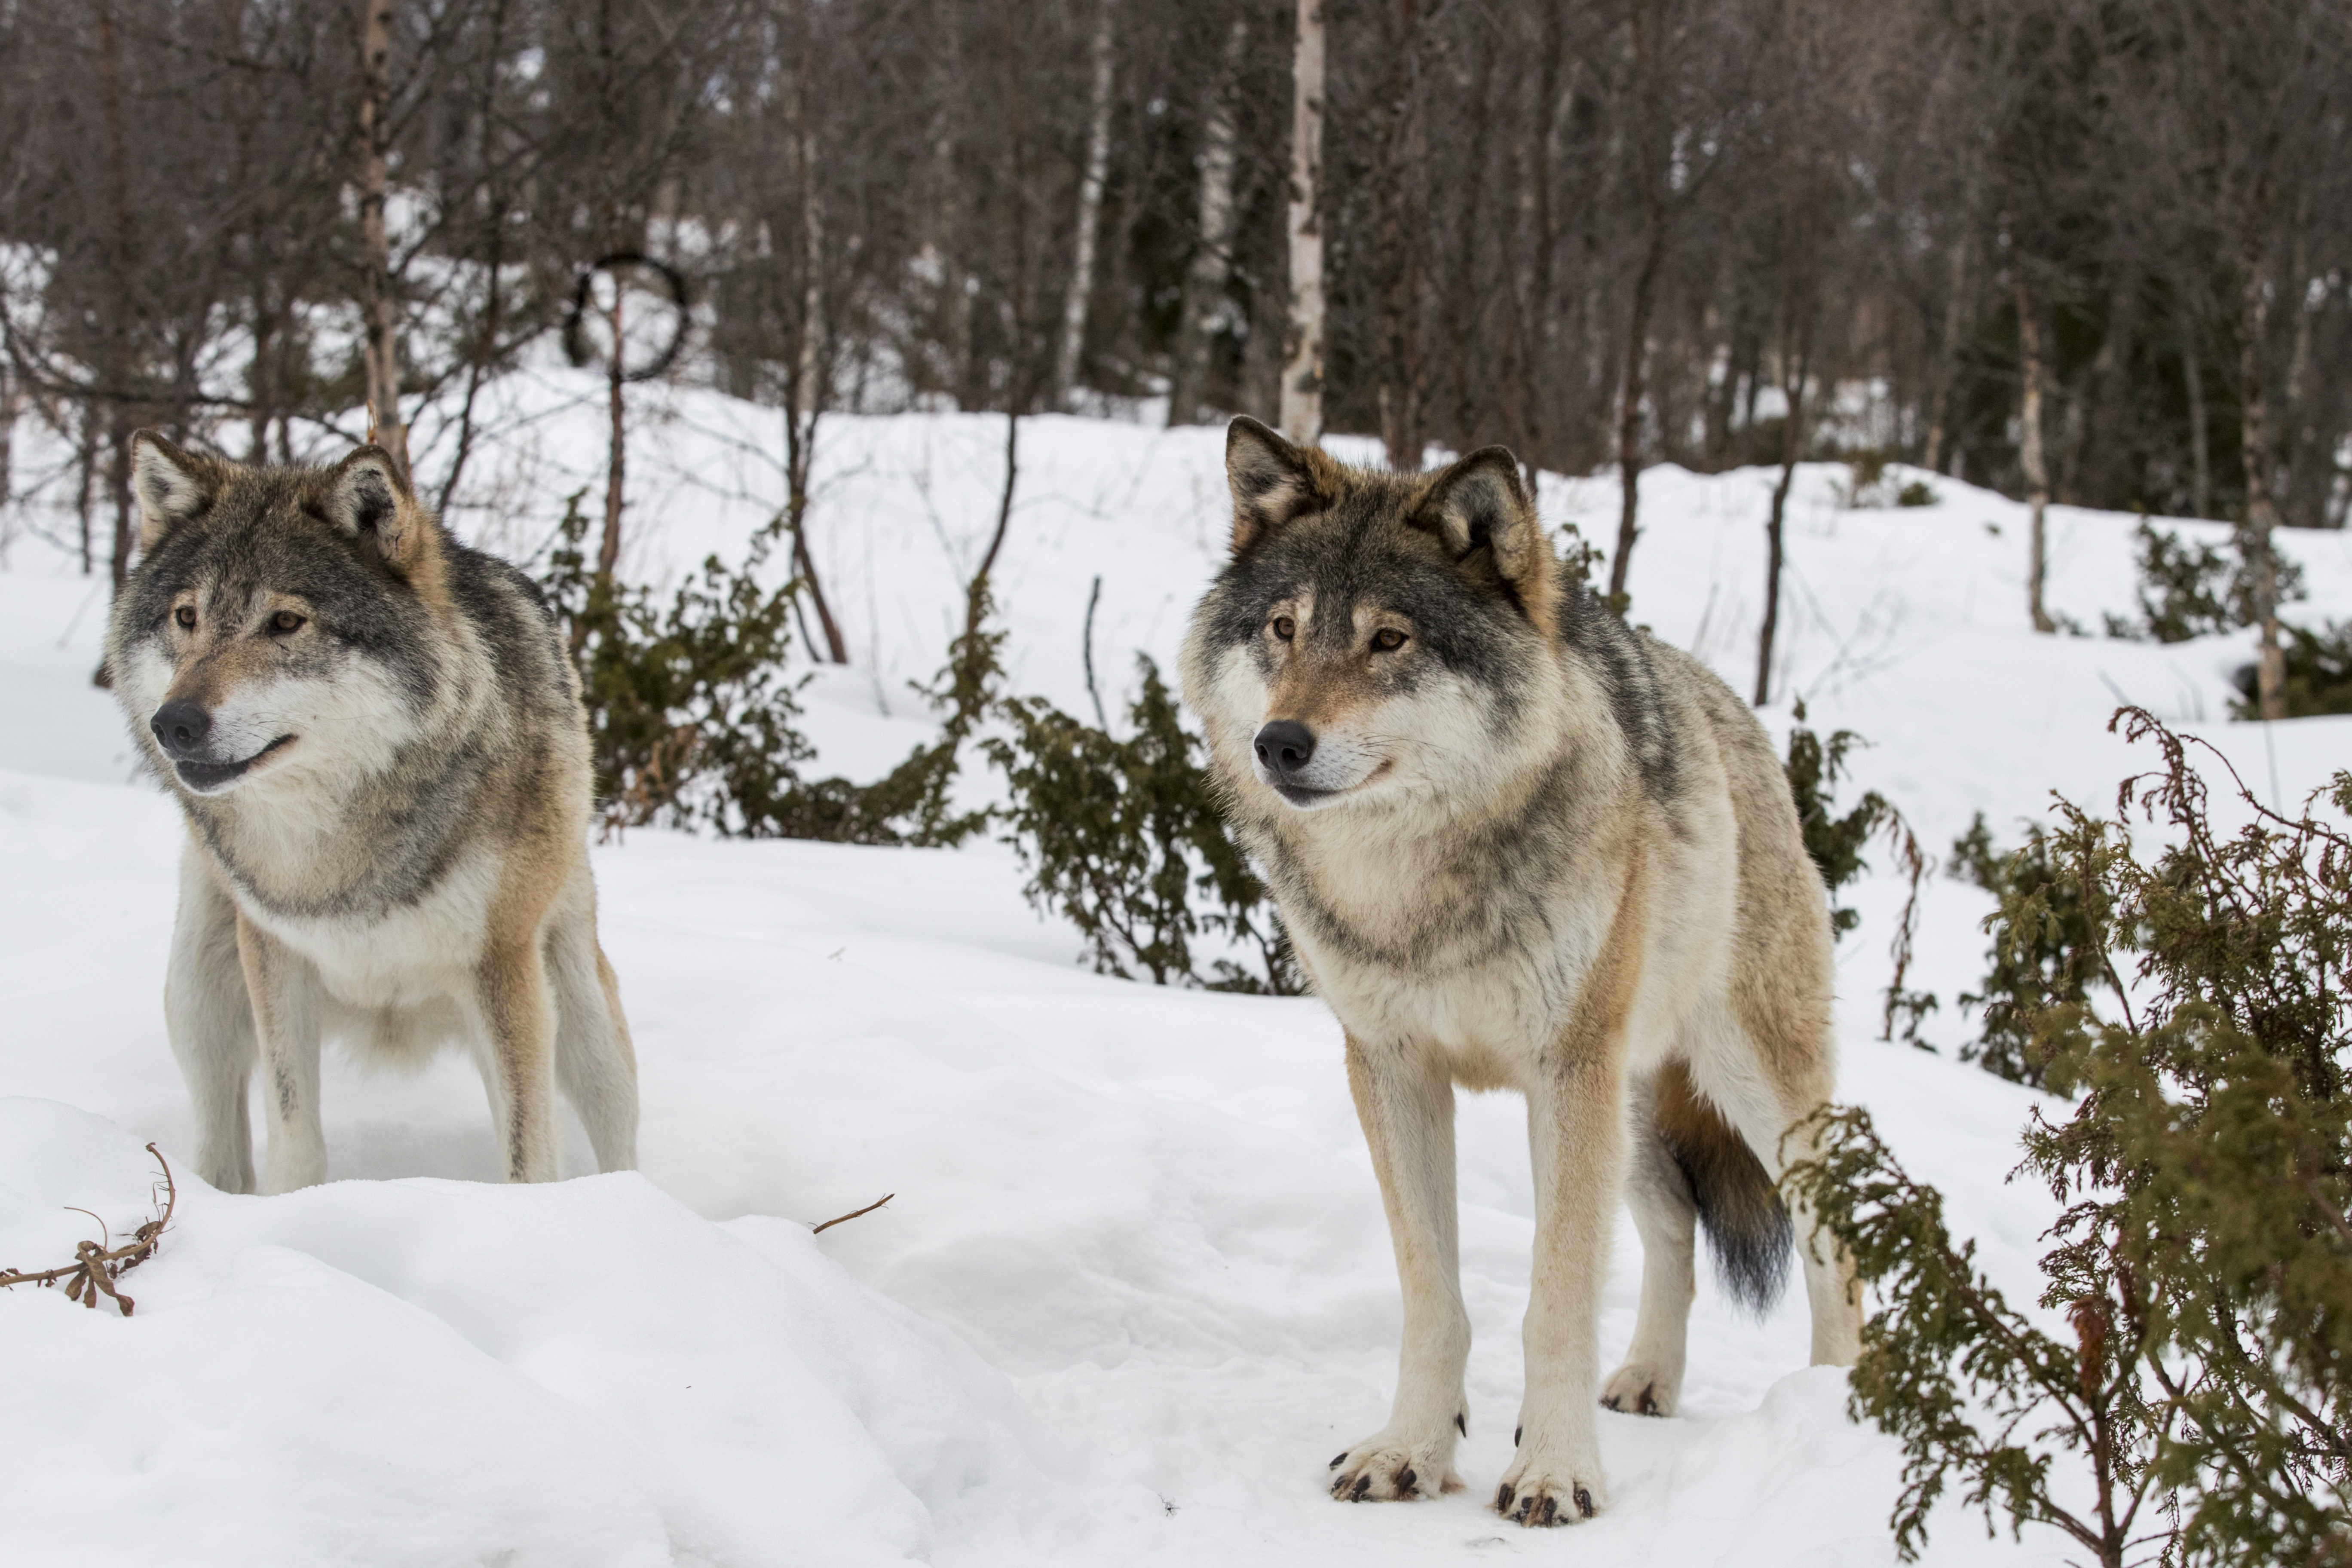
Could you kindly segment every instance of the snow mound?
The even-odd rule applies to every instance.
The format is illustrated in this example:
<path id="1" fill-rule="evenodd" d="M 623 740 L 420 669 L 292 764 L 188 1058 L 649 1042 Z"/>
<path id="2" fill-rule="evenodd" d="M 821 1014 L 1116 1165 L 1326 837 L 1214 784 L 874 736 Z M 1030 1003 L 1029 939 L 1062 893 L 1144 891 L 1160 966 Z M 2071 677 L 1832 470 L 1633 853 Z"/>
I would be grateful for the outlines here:
<path id="1" fill-rule="evenodd" d="M 1021 1436 L 1028 1422 L 1004 1379 L 850 1279 L 798 1223 L 755 1217 L 719 1226 L 696 1215 L 642 1176 L 624 1173 L 530 1189 L 436 1180 L 343 1181 L 278 1198 L 232 1197 L 189 1180 L 162 1255 L 123 1278 L 137 1313 L 83 1310 L 52 1289 L 0 1296 L 12 1405 L 40 1419 L 0 1422 L 0 1458 L 12 1533 L 76 1542 L 72 1561 L 604 1565 L 791 1563 L 892 1563 L 929 1558 L 940 1521 L 958 1521 L 975 1489 L 1038 1490 L 1048 1483 Z M 90 1205 L 120 1232 L 146 1217 L 153 1164 L 131 1139 L 100 1119 L 47 1100 L 0 1100 L 0 1257 L 59 1258 L 94 1226 L 58 1205 Z"/>

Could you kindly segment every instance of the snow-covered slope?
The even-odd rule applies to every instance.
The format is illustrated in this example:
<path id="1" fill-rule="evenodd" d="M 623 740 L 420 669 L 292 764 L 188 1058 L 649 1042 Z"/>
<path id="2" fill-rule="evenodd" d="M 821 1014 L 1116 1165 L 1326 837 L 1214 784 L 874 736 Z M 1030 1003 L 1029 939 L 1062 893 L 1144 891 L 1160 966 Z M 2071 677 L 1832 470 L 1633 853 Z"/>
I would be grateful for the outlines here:
<path id="1" fill-rule="evenodd" d="M 1842 1375 L 1807 1369 L 1801 1302 L 1752 1321 L 1703 1281 L 1681 1418 L 1601 1417 L 1615 1507 L 1574 1531 L 1524 1533 L 1481 1509 L 1508 1455 L 1531 1233 L 1523 1116 L 1508 1097 L 1461 1097 L 1465 1290 L 1475 1325 L 1466 1494 L 1412 1506 L 1340 1508 L 1321 1494 L 1322 1460 L 1384 1418 L 1400 1315 L 1380 1203 L 1343 1082 L 1337 1029 L 1317 1004 L 1160 990 L 1086 973 L 1074 931 L 1030 912 L 1003 846 L 935 853 L 637 834 L 596 850 L 607 947 L 622 977 L 645 1083 L 644 1171 L 528 1190 L 480 1184 L 496 1163 L 478 1081 L 454 1058 L 413 1079 L 329 1068 L 330 1185 L 279 1198 L 226 1197 L 188 1180 L 161 1256 L 125 1279 L 138 1315 L 83 1311 L 50 1290 L 0 1293 L 0 1520 L 27 1562 L 267 1563 L 1886 1563 L 1897 1458 L 1888 1439 L 1844 1422 Z M 159 1009 L 180 828 L 169 802 L 138 783 L 109 700 L 89 689 L 104 598 L 20 540 L 0 596 L 0 1265 L 62 1261 L 78 1237 L 146 1217 L 152 1138 L 184 1168 L 191 1122 Z M 2004 839 L 2057 788 L 2101 800 L 2137 759 L 2102 731 L 2119 692 L 2214 738 L 2263 793 L 2298 796 L 2347 752 L 2345 722 L 2222 723 L 2242 637 L 2178 646 L 2033 637 L 2023 623 L 2021 509 L 1946 480 L 1932 509 L 1846 510 L 1826 467 L 1800 476 L 1780 687 L 1873 742 L 1856 772 L 1907 811 L 1933 851 L 1984 810 Z M 1222 543 L 1220 436 L 1045 417 L 1023 426 L 1019 497 L 998 581 L 1014 687 L 1087 712 L 1083 628 L 1096 576 L 1095 668 L 1115 716 L 1143 650 L 1166 666 Z M 1003 480 L 1003 420 L 943 415 L 828 422 L 814 525 L 820 565 L 857 661 L 810 685 L 808 724 L 828 767 L 870 775 L 929 732 L 906 681 L 934 670 Z M 1997 1279 L 2027 1293 L 2046 1198 L 2002 1182 L 2031 1095 L 1955 1061 L 1954 993 L 1980 972 L 1982 896 L 1933 883 L 1915 979 L 1944 994 L 1939 1058 L 1875 1040 L 1896 887 L 1883 876 L 1859 891 L 1866 923 L 1841 947 L 1845 1095 L 1869 1105 L 1915 1172 L 1941 1184 Z M 1750 687 L 1768 473 L 1701 476 L 1645 474 L 1633 615 Z M 648 392 L 641 407 L 632 569 L 655 579 L 741 542 L 778 504 L 775 416 L 703 393 Z M 599 384 L 556 375 L 506 382 L 457 525 L 524 556 L 601 464 Z M 2052 602 L 2085 624 L 2131 606 L 2130 519 L 2058 510 Z M 2061 1563 L 2055 1536 L 1993 1539 L 1955 1510 L 1936 1529 L 1934 1563 Z M 2352 610 L 2352 551 L 2332 535 L 2294 537 L 2318 612 Z M 1546 516 L 1614 538 L 1614 482 L 1546 477 Z M 1625 1226 L 1612 1266 L 1604 1354 L 1630 1332 L 1639 1251 Z M 889 1206 L 813 1238 L 807 1226 L 889 1193 Z M 593 1169 L 575 1128 L 565 1169 Z"/>

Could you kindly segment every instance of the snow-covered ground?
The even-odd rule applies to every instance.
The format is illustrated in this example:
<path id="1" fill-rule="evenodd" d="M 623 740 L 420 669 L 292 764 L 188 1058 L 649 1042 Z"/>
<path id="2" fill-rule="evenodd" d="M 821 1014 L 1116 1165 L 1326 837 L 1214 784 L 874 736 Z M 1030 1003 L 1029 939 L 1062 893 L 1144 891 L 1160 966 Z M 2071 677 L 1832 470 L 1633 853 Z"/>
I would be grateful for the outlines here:
<path id="1" fill-rule="evenodd" d="M 1316 1003 L 1157 989 L 1086 973 L 1074 931 L 1025 908 L 1012 852 L 992 842 L 945 854 L 640 833 L 596 850 L 606 945 L 621 975 L 645 1086 L 642 1173 L 501 1187 L 478 1079 L 454 1057 L 411 1079 L 329 1066 L 330 1184 L 284 1197 L 223 1196 L 187 1178 L 160 1256 L 124 1279 L 137 1316 L 80 1310 L 52 1290 L 0 1292 L 0 1541 L 22 1562 L 494 1564 L 1557 1563 L 1873 1566 L 1892 1563 L 1893 1442 L 1844 1420 L 1843 1374 L 1808 1368 L 1801 1301 L 1753 1321 L 1703 1281 L 1682 1416 L 1601 1416 L 1614 1508 L 1574 1531 L 1523 1532 L 1482 1508 L 1508 1457 L 1531 1242 L 1523 1117 L 1509 1097 L 1460 1097 L 1465 1293 L 1475 1327 L 1465 1493 L 1409 1506 L 1339 1507 L 1322 1493 L 1323 1461 L 1385 1419 L 1400 1310 L 1378 1194 L 1344 1085 L 1337 1028 Z M 153 1139 L 184 1173 L 191 1114 L 163 1036 L 160 989 L 180 830 L 171 804 L 138 781 L 111 702 L 91 688 L 104 597 L 35 537 L 17 538 L 0 595 L 0 1266 L 62 1262 L 78 1238 L 147 1217 Z M 2056 789 L 2102 802 L 2139 757 L 2103 731 L 2120 697 L 2214 739 L 2264 795 L 2297 798 L 2347 756 L 2347 721 L 2225 722 L 2244 637 L 2174 646 L 2033 636 L 2024 624 L 2022 509 L 1945 479 L 1932 509 L 1841 510 L 1842 468 L 1800 476 L 1779 688 L 1874 742 L 1854 762 L 1940 852 L 1980 809 L 2007 843 Z M 1013 686 L 1085 712 L 1085 607 L 1100 575 L 1093 657 L 1116 718 L 1142 650 L 1171 668 L 1184 617 L 1222 551 L 1221 434 L 1042 417 L 1023 426 L 1019 498 L 998 579 Z M 828 767 L 871 775 L 929 731 L 906 681 L 932 672 L 1002 483 L 1003 420 L 938 414 L 827 423 L 814 521 L 818 558 L 856 660 L 810 685 L 807 725 Z M 1981 972 L 1983 895 L 1932 883 L 1913 979 L 1942 994 L 1935 1057 L 1876 1040 L 1897 887 L 1880 857 L 1842 952 L 1843 1095 L 1864 1104 L 2012 1296 L 2030 1297 L 2047 1196 L 2003 1181 L 2032 1095 L 1953 1058 L 1969 1026 L 1952 999 Z M 1768 473 L 1645 474 L 1633 615 L 1750 688 Z M 777 416 L 701 393 L 647 390 L 641 398 L 631 571 L 656 580 L 742 539 L 778 505 Z M 506 382 L 454 522 L 469 535 L 527 556 L 601 462 L 601 382 L 545 374 Z M 2129 518 L 2055 510 L 2051 602 L 2085 625 L 2132 607 Z M 2059 1563 L 2054 1534 L 1995 1538 L 1955 1508 L 1936 1524 L 1930 1562 Z M 2296 534 L 2316 614 L 2352 612 L 2352 541 Z M 1545 515 L 1613 540 L 1614 480 L 1546 477 Z M 1624 1225 L 1611 1269 L 1604 1355 L 1630 1333 L 1639 1247 Z M 887 1194 L 889 1206 L 814 1237 L 808 1225 Z M 593 1169 L 575 1128 L 565 1169 Z M 428 424 L 422 468 L 446 459 Z"/>

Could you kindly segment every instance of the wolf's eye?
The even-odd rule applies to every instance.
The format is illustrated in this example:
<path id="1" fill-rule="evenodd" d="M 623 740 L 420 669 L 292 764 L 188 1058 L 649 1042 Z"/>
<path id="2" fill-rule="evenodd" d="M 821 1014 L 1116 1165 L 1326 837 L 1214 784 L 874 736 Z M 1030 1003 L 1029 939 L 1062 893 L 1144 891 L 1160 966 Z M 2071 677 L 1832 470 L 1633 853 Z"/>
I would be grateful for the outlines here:
<path id="1" fill-rule="evenodd" d="M 1392 651 L 1402 647 L 1407 640 L 1406 634 L 1392 628 L 1384 628 L 1375 633 L 1370 644 L 1376 651 Z"/>
<path id="2" fill-rule="evenodd" d="M 1293 639 L 1296 630 L 1295 621 L 1290 616 L 1277 616 L 1273 623 L 1273 631 L 1280 640 L 1288 641 Z"/>
<path id="3" fill-rule="evenodd" d="M 184 605 L 175 609 L 173 618 L 177 625 L 184 629 L 193 629 L 196 624 L 197 618 L 196 611 L 193 606 Z"/>
<path id="4" fill-rule="evenodd" d="M 299 628 L 306 622 L 304 617 L 293 612 L 281 610 L 274 615 L 269 621 L 269 629 L 276 634 L 289 634 Z"/>

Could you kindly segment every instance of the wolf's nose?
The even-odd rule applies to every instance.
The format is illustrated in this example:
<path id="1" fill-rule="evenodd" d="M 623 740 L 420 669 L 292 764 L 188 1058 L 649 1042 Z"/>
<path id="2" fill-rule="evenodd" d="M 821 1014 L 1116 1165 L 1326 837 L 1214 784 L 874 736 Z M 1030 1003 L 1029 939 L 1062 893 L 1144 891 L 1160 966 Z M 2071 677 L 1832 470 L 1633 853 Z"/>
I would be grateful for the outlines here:
<path id="1" fill-rule="evenodd" d="M 210 726 L 210 715 L 194 703 L 184 700 L 169 702 L 159 708 L 151 720 L 151 728 L 164 750 L 176 756 L 185 756 L 196 752 L 207 741 Z"/>
<path id="2" fill-rule="evenodd" d="M 1315 735 L 1303 724 L 1290 720 L 1267 723 L 1255 738 L 1255 753 L 1260 764 L 1277 773 L 1292 773 L 1305 767 L 1313 755 L 1316 746 Z"/>

